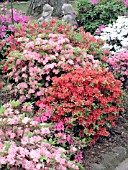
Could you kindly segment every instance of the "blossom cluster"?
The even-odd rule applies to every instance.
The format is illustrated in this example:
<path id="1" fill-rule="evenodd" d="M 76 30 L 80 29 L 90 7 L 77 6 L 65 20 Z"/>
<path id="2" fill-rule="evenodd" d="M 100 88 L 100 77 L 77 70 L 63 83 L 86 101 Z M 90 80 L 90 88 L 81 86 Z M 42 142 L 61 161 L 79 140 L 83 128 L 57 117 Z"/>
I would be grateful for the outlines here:
<path id="1" fill-rule="evenodd" d="M 58 32 L 58 33 L 54 32 L 52 33 L 50 29 L 42 29 L 36 25 L 25 25 L 20 32 L 15 32 L 14 40 L 12 44 L 10 44 L 9 54 L 8 54 L 6 63 L 3 67 L 3 71 L 9 73 L 5 76 L 11 80 L 9 81 L 15 83 L 8 85 L 8 89 L 17 96 L 19 95 L 19 100 L 22 102 L 28 99 L 32 101 L 39 97 L 40 99 L 44 97 L 44 92 L 47 87 L 51 85 L 52 81 L 51 78 L 55 76 L 59 76 L 63 73 L 69 72 L 71 70 L 77 68 L 84 67 L 90 63 L 92 63 L 89 68 L 96 68 L 101 64 L 99 60 L 94 59 L 94 56 L 88 53 L 86 46 L 93 42 L 87 43 L 89 38 L 96 40 L 94 37 L 89 34 L 85 34 L 82 29 L 82 33 L 84 36 L 85 46 L 84 48 L 82 43 L 73 45 L 77 41 L 72 40 L 64 34 Z M 25 31 L 28 30 L 31 32 L 31 36 Z M 38 31 L 35 36 L 35 26 Z M 93 45 L 90 45 L 90 49 L 94 47 Z M 58 29 L 61 31 L 61 25 Z M 78 34 L 75 31 L 73 32 Z M 14 47 L 14 43 L 16 44 Z M 95 42 L 98 45 L 99 44 Z"/>
<path id="2" fill-rule="evenodd" d="M 124 3 L 125 6 L 128 6 L 128 0 L 125 0 Z"/>
<path id="3" fill-rule="evenodd" d="M 98 4 L 99 0 L 91 0 L 91 3 L 94 4 Z"/>
<path id="4" fill-rule="evenodd" d="M 126 80 L 127 82 L 128 76 L 128 50 L 126 50 L 126 51 L 118 53 L 117 52 L 114 56 L 110 57 L 109 58 L 107 61 L 109 63 L 109 67 L 111 71 L 115 74 L 115 76 L 119 79 L 125 84 Z"/>
<path id="5" fill-rule="evenodd" d="M 122 93 L 121 88 L 120 90 L 121 85 L 120 81 L 115 79 L 113 75 L 104 68 L 98 69 L 93 69 L 85 68 L 83 69 L 79 68 L 66 74 L 62 74 L 61 77 L 53 77 L 52 79 L 53 81 L 52 86 L 47 89 L 45 93 L 46 97 L 43 101 L 38 101 L 38 105 L 44 104 L 48 106 L 52 107 L 53 111 L 50 118 L 51 122 L 57 123 L 58 131 L 67 131 L 71 134 L 78 137 L 79 140 L 77 142 L 79 143 L 80 138 L 84 139 L 84 145 L 88 146 L 94 144 L 100 136 L 109 136 L 108 127 L 114 126 L 115 124 L 114 120 L 122 109 L 119 106 L 121 103 L 120 97 Z"/>
<path id="6" fill-rule="evenodd" d="M 14 26 L 12 22 L 12 10 L 8 10 L 5 6 L 4 8 L 4 4 L 1 4 L 0 7 L 0 39 L 5 38 L 6 36 L 8 37 L 10 34 L 10 32 L 13 32 L 14 28 Z M 17 12 L 14 8 L 13 10 L 13 18 L 14 24 L 19 23 L 23 24 L 24 23 L 28 22 L 28 20 L 29 20 L 27 16 L 22 14 L 22 11 Z M 8 33 L 9 35 L 7 35 Z"/>
<path id="7" fill-rule="evenodd" d="M 22 110 L 21 111 L 17 110 L 17 106 L 20 104 L 19 101 L 12 101 L 9 103 L 5 104 L 1 107 L 0 108 L 0 144 L 0 168 L 16 170 L 22 169 L 29 170 L 40 170 L 42 169 L 47 170 L 51 169 L 58 170 L 68 170 L 66 169 L 78 170 L 79 168 L 76 164 L 76 162 L 72 160 L 71 162 L 71 157 L 72 153 L 75 153 L 76 151 L 75 147 L 71 147 L 70 152 L 69 152 L 64 148 L 55 146 L 55 142 L 54 139 L 50 139 L 50 136 L 52 132 L 50 128 L 51 127 L 50 123 L 49 125 L 44 123 L 40 124 L 31 117 L 32 113 L 32 106 L 27 104 L 23 106 Z M 26 115 L 29 114 L 29 116 Z M 57 134 L 56 137 L 57 139 Z"/>
<path id="8" fill-rule="evenodd" d="M 114 54 L 120 52 L 121 52 L 128 49 L 128 17 L 124 16 L 119 16 L 117 20 L 113 24 L 109 24 L 107 27 L 102 30 L 100 37 L 102 39 L 106 42 L 103 47 L 105 49 L 109 49 L 113 55 Z"/>

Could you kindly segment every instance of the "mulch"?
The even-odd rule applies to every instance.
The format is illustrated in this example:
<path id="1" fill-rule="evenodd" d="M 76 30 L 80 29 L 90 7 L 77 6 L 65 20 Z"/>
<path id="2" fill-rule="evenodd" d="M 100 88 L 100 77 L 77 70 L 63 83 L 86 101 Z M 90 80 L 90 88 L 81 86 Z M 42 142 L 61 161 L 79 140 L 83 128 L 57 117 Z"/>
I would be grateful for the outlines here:
<path id="1" fill-rule="evenodd" d="M 110 151 L 115 147 L 121 146 L 124 147 L 128 147 L 128 112 L 127 112 L 116 119 L 116 125 L 115 127 L 111 129 L 110 134 L 111 135 L 107 138 L 104 137 L 99 140 L 93 147 L 85 149 L 84 154 L 84 166 L 86 170 L 92 170 L 91 167 L 92 164 L 97 163 L 101 163 L 102 157 L 103 154 Z"/>

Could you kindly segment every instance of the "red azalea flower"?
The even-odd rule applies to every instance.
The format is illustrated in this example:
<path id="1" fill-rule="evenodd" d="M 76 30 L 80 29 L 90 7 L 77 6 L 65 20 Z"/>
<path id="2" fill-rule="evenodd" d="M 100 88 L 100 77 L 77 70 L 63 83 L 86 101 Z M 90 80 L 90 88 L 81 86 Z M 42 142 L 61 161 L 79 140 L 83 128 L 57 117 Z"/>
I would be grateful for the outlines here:
<path id="1" fill-rule="evenodd" d="M 8 70 L 8 66 L 3 66 L 2 69 L 5 74 Z"/>
<path id="2" fill-rule="evenodd" d="M 102 59 L 105 63 L 107 60 L 106 56 L 102 56 Z"/>
<path id="3" fill-rule="evenodd" d="M 0 88 L 2 88 L 4 84 L 1 82 L 0 83 Z"/>
<path id="4" fill-rule="evenodd" d="M 93 134 L 94 130 L 92 129 L 88 129 L 88 132 L 86 132 L 90 135 Z"/>
<path id="5" fill-rule="evenodd" d="M 47 25 L 48 24 L 44 21 L 42 24 L 42 27 L 46 27 Z"/>
<path id="6" fill-rule="evenodd" d="M 52 19 L 51 22 L 53 24 L 57 23 L 56 22 L 56 19 Z"/>

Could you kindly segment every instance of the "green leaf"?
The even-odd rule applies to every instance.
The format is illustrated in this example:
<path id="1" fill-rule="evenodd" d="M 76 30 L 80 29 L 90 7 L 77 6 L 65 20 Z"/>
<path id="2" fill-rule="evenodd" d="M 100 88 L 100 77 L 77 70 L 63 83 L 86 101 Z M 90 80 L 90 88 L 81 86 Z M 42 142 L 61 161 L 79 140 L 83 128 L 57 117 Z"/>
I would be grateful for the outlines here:
<path id="1" fill-rule="evenodd" d="M 91 83 L 90 86 L 94 87 L 96 85 L 93 83 Z"/>
<path id="2" fill-rule="evenodd" d="M 7 142 L 5 147 L 5 151 L 8 151 L 11 145 L 11 143 L 9 142 Z"/>
<path id="3" fill-rule="evenodd" d="M 41 162 L 43 162 L 47 160 L 47 156 L 41 156 L 40 161 Z"/>
<path id="4" fill-rule="evenodd" d="M 43 127 L 52 127 L 52 124 L 50 123 L 45 123 L 44 122 Z"/>
<path id="5" fill-rule="evenodd" d="M 4 106 L 1 106 L 0 109 L 0 114 L 3 114 L 6 109 Z"/>
<path id="6" fill-rule="evenodd" d="M 30 105 L 34 104 L 34 102 L 30 103 L 32 102 L 26 102 L 22 105 L 27 106 L 32 106 Z"/>
<path id="7" fill-rule="evenodd" d="M 50 144 L 52 145 L 56 144 L 56 141 L 55 141 L 50 138 L 49 141 Z"/>
<path id="8" fill-rule="evenodd" d="M 52 159 L 51 161 L 52 163 L 56 163 L 56 159 Z"/>
<path id="9" fill-rule="evenodd" d="M 85 170 L 85 169 L 82 164 L 78 163 L 75 164 L 79 167 L 80 167 L 81 170 Z"/>
<path id="10" fill-rule="evenodd" d="M 7 163 L 7 169 L 10 169 L 10 167 Z"/>
<path id="11" fill-rule="evenodd" d="M 0 152 L 0 155 L 4 155 L 4 152 Z"/>
<path id="12" fill-rule="evenodd" d="M 11 63 L 8 67 L 8 71 L 9 69 L 10 71 L 15 63 L 15 61 L 13 61 L 12 64 Z"/>
<path id="13" fill-rule="evenodd" d="M 25 133 L 24 136 L 32 137 L 33 135 L 33 133 L 31 132 L 27 133 Z"/>
<path id="14" fill-rule="evenodd" d="M 99 125 L 95 125 L 94 124 L 93 129 L 97 129 L 98 130 L 99 129 Z"/>
<path id="15" fill-rule="evenodd" d="M 15 108 L 20 105 L 20 101 L 19 100 L 15 101 L 14 100 L 10 101 L 10 104 Z"/>

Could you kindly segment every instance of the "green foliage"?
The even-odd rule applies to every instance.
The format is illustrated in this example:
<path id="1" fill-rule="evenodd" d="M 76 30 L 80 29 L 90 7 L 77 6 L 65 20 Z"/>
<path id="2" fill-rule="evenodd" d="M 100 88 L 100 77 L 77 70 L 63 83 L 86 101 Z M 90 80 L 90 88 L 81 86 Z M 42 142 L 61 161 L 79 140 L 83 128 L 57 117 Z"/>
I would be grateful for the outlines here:
<path id="1" fill-rule="evenodd" d="M 89 0 L 78 0 L 77 3 L 77 7 L 78 15 L 79 25 L 84 27 L 85 32 L 92 32 L 90 33 L 95 34 L 96 29 L 101 25 L 108 25 L 108 24 L 113 22 L 114 21 L 118 18 L 118 16 L 122 15 L 126 15 L 127 13 L 128 7 L 125 7 L 122 1 L 123 0 L 100 0 L 98 4 L 91 4 L 91 1 Z"/>
<path id="2" fill-rule="evenodd" d="M 27 12 L 27 10 L 29 6 L 29 1 L 25 1 L 27 2 L 18 3 L 20 2 L 13 2 L 13 8 L 17 10 L 22 10 L 22 11 L 25 15 Z M 10 3 L 6 4 L 5 3 L 5 7 L 8 9 L 12 8 L 11 7 Z"/>
<path id="3" fill-rule="evenodd" d="M 11 145 L 10 141 L 9 143 L 8 141 L 5 146 L 5 151 L 8 151 Z"/>
<path id="4" fill-rule="evenodd" d="M 11 100 L 13 101 L 10 101 L 11 105 L 15 108 L 20 105 L 20 101 L 16 100 L 18 101 Z"/>

